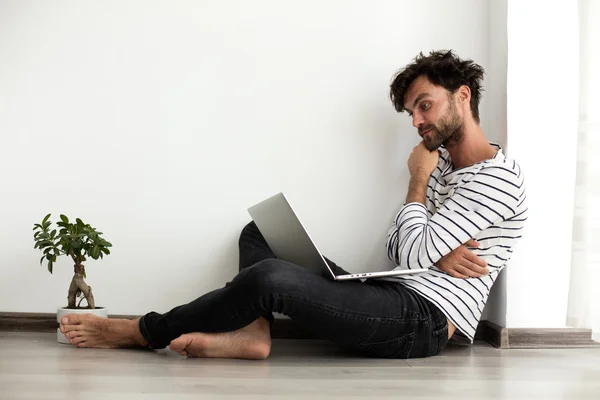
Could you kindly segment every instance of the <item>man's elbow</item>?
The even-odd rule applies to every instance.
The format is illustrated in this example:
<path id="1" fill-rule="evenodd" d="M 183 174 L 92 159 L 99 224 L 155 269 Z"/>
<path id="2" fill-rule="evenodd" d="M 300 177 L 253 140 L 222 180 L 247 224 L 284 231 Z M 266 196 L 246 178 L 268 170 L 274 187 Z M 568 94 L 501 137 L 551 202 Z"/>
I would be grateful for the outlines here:
<path id="1" fill-rule="evenodd" d="M 399 259 L 400 263 L 398 265 L 406 269 L 425 269 L 433 267 L 433 262 L 426 257 L 420 257 L 417 251 L 408 252 L 404 252 L 400 253 Z"/>

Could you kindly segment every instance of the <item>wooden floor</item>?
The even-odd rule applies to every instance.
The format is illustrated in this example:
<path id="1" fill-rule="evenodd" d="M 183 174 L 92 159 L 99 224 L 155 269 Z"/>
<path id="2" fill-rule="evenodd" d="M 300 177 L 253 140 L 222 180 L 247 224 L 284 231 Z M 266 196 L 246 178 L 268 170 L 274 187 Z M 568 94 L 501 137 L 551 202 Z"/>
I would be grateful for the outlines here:
<path id="1" fill-rule="evenodd" d="M 405 398 L 410 399 L 600 399 L 600 349 L 514 350 L 499 350 L 481 342 L 469 347 L 451 346 L 442 355 L 428 359 L 390 360 L 358 358 L 345 354 L 329 343 L 312 340 L 275 339 L 271 356 L 266 361 L 187 359 L 169 351 L 79 349 L 56 343 L 54 334 L 36 333 L 0 332 L 0 399 L 70 400 L 121 399 L 262 399 L 266 398 L 293 399 Z"/>

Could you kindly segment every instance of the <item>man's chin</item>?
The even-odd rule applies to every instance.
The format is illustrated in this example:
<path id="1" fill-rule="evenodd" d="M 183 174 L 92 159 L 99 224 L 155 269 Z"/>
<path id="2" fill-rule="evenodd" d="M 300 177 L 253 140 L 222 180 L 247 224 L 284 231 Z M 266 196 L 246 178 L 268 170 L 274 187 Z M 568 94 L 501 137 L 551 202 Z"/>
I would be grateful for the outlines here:
<path id="1" fill-rule="evenodd" d="M 441 145 L 441 143 L 433 142 L 425 140 L 424 139 L 424 144 L 426 148 L 430 151 L 433 151 L 438 150 Z"/>

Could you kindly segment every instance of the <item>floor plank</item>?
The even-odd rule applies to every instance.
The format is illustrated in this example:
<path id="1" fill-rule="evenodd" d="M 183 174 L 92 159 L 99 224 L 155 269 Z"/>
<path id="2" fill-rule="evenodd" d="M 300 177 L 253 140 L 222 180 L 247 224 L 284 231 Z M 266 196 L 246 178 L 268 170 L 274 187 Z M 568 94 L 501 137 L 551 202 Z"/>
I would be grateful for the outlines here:
<path id="1" fill-rule="evenodd" d="M 347 354 L 329 343 L 315 340 L 275 339 L 271 356 L 265 361 L 202 359 L 187 359 L 169 351 L 79 349 L 56 343 L 54 334 L 21 332 L 0 332 L 0 399 L 139 399 L 199 399 L 259 399 L 270 398 L 285 399 L 388 398 L 402 397 L 418 399 L 598 399 L 600 391 L 600 349 L 499 350 L 481 342 L 469 347 L 451 346 L 439 356 L 425 359 L 391 360 L 360 358 Z"/>

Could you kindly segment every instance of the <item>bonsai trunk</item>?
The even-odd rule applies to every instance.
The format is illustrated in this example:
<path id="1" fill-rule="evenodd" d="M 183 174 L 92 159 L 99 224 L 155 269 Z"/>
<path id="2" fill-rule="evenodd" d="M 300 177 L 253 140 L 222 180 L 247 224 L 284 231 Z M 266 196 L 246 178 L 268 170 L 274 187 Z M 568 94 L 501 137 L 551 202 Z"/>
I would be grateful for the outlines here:
<path id="1" fill-rule="evenodd" d="M 72 279 L 69 290 L 68 295 L 68 308 L 77 308 L 76 304 L 76 300 L 77 296 L 80 292 L 85 296 L 89 308 L 94 309 L 95 307 L 95 303 L 91 287 L 86 284 L 84 280 L 84 265 L 80 262 L 76 260 L 75 269 L 75 273 Z"/>

